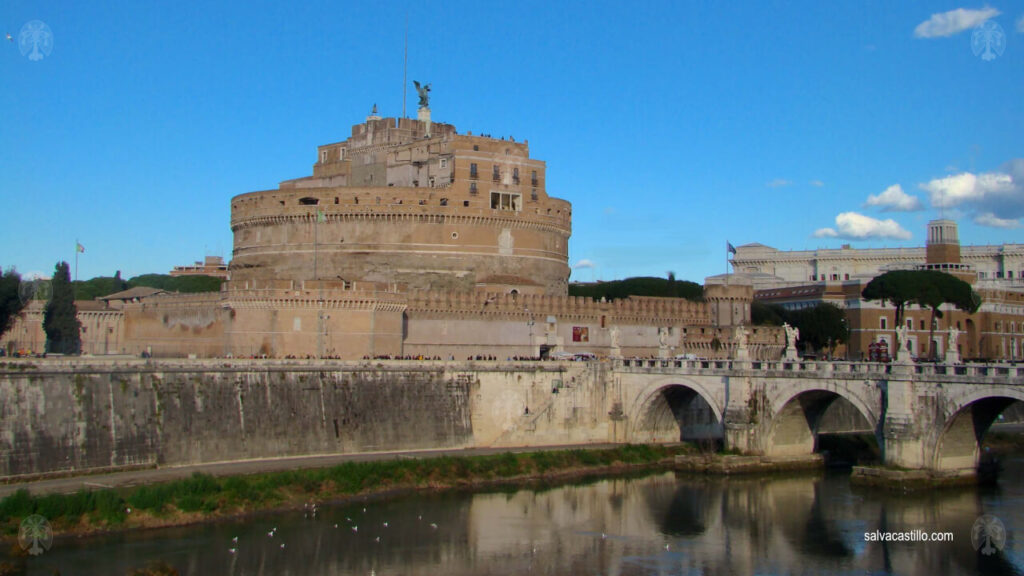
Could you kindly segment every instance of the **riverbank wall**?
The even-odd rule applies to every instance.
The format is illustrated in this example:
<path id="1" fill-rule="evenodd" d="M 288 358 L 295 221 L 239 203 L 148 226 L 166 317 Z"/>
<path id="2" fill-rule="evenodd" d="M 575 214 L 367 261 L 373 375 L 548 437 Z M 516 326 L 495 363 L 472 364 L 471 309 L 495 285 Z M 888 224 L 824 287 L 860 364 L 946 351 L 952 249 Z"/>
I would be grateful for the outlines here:
<path id="1" fill-rule="evenodd" d="M 591 370 L 579 366 L 493 363 L 371 362 L 366 363 L 217 361 L 150 362 L 133 360 L 88 363 L 48 361 L 9 363 L 0 367 L 0 477 L 10 480 L 47 475 L 307 455 L 427 449 L 482 447 L 523 442 L 526 435 L 534 444 L 607 441 L 607 425 L 576 421 L 577 412 L 550 401 L 553 389 L 568 395 L 586 389 L 575 401 L 605 405 L 608 398 L 593 397 L 598 386 L 575 386 L 584 380 L 593 382 Z"/>

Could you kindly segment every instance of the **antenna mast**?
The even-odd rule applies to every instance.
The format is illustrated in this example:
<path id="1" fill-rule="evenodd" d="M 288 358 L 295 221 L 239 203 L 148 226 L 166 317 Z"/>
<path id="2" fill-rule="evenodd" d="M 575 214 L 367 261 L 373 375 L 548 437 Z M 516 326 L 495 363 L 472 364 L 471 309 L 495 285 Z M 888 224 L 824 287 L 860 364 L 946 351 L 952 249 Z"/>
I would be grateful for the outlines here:
<path id="1" fill-rule="evenodd" d="M 403 74 L 403 97 L 402 118 L 406 117 L 407 77 L 408 46 L 408 13 L 406 14 L 405 31 Z"/>

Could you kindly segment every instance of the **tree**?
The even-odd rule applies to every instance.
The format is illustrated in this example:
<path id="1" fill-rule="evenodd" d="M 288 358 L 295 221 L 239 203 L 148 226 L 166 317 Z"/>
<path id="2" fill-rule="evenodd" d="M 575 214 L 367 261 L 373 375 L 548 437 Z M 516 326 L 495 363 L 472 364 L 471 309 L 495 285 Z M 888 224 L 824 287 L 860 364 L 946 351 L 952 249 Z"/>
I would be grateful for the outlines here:
<path id="1" fill-rule="evenodd" d="M 5 273 L 0 269 L 0 336 L 10 329 L 13 324 L 14 320 L 24 307 L 25 303 L 20 296 L 21 277 L 12 267 Z"/>
<path id="2" fill-rule="evenodd" d="M 43 327 L 47 337 L 46 346 L 47 352 L 67 354 L 79 354 L 81 350 L 81 325 L 77 317 L 77 312 L 74 301 L 74 294 L 70 278 L 69 263 L 61 261 L 56 266 L 52 281 L 52 295 L 44 310 Z"/>
<path id="3" fill-rule="evenodd" d="M 585 285 L 575 284 L 569 284 L 569 296 L 582 296 L 591 298 L 596 300 L 602 298 L 609 300 L 625 298 L 632 296 L 648 296 L 678 298 L 683 298 L 693 301 L 703 301 L 703 287 L 699 284 L 689 281 L 676 279 L 674 273 L 670 273 L 669 278 L 643 277 L 633 277 L 622 280 L 616 280 Z"/>
<path id="4" fill-rule="evenodd" d="M 972 288 L 969 283 L 949 274 L 934 270 L 917 271 L 921 275 L 920 283 L 920 295 L 914 302 L 921 307 L 931 309 L 929 340 L 930 344 L 930 354 L 933 358 L 937 356 L 934 344 L 934 333 L 938 318 L 942 318 L 943 314 L 940 308 L 944 304 L 950 304 L 959 310 L 971 314 L 977 311 L 981 303 L 981 298 Z"/>
<path id="5" fill-rule="evenodd" d="M 971 287 L 969 283 L 947 273 L 935 270 L 901 270 L 887 272 L 871 280 L 862 292 L 862 296 L 868 300 L 880 300 L 896 305 L 897 310 L 895 326 L 901 326 L 903 311 L 908 304 L 930 309 L 932 313 L 929 342 L 934 344 L 934 332 L 937 318 L 943 317 L 940 307 L 944 304 L 950 304 L 962 311 L 972 315 L 981 305 L 981 298 Z M 936 351 L 930 347 L 933 357 Z"/>
<path id="6" fill-rule="evenodd" d="M 901 325 L 904 311 L 907 305 L 919 301 L 923 294 L 922 285 L 923 279 L 917 270 L 897 270 L 887 272 L 872 279 L 863 290 L 861 295 L 866 300 L 872 301 L 876 300 L 893 305 L 896 309 L 895 326 Z"/>
<path id="7" fill-rule="evenodd" d="M 834 304 L 823 302 L 812 308 L 800 310 L 792 314 L 791 323 L 800 330 L 800 341 L 816 350 L 827 349 L 831 355 L 837 345 L 847 342 L 849 337 L 849 329 L 846 319 L 845 311 Z"/>

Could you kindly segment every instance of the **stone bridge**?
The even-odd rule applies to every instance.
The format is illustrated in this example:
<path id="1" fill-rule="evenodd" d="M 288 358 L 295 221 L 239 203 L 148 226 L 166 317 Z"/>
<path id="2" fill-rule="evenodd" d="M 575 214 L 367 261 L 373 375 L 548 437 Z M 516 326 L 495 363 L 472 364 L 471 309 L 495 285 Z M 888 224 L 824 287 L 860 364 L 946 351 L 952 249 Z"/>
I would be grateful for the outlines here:
<path id="1" fill-rule="evenodd" d="M 987 429 L 1011 403 L 1024 400 L 1024 368 L 1013 365 L 976 365 L 890 364 L 834 362 L 780 362 L 651 360 L 622 360 L 609 372 L 621 401 L 615 416 L 622 420 L 621 440 L 632 441 L 703 439 L 720 441 L 728 448 L 777 457 L 791 457 L 815 452 L 820 434 L 873 433 L 885 464 L 910 468 L 943 471 L 973 471 L 978 463 L 980 442 Z"/>
<path id="2" fill-rule="evenodd" d="M 783 460 L 817 452 L 828 434 L 854 434 L 875 438 L 885 463 L 909 468 L 972 474 L 978 462 L 980 438 L 1004 409 L 1024 397 L 1024 368 L 1013 365 L 893 365 L 866 363 L 651 360 L 508 362 L 273 360 L 156 360 L 84 358 L 7 361 L 0 364 L 0 477 L 138 466 L 157 466 L 290 456 L 448 448 L 498 447 L 691 440 Z"/>

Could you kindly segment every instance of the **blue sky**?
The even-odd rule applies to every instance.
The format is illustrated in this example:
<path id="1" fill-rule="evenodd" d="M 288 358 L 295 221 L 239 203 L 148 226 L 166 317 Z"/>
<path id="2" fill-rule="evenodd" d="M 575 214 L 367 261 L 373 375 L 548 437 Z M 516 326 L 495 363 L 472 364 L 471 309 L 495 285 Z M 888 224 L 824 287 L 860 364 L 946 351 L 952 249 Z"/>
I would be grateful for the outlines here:
<path id="1" fill-rule="evenodd" d="M 941 213 L 958 219 L 964 244 L 1021 243 L 1024 196 L 1024 6 L 1017 4 L 898 3 L 550 2 L 322 2 L 287 8 L 259 1 L 185 5 L 167 2 L 13 2 L 0 5 L 0 27 L 13 38 L 0 44 L 0 267 L 49 274 L 58 259 L 73 261 L 76 238 L 87 248 L 79 260 L 79 277 L 164 272 L 212 253 L 231 257 L 230 198 L 311 173 L 317 145 L 344 139 L 376 102 L 384 116 L 401 115 L 403 28 L 409 18 L 409 78 L 432 83 L 432 117 L 467 131 L 529 139 L 532 156 L 546 160 L 548 193 L 573 202 L 575 222 L 569 250 L 575 280 L 675 274 L 694 281 L 725 271 L 725 243 L 759 242 L 784 249 L 923 245 L 925 223 Z M 36 19 L 53 31 L 52 52 L 32 61 L 18 49 L 20 30 Z M 979 26 L 996 30 L 988 61 L 971 45 Z M 409 111 L 414 115 L 415 91 L 408 87 Z"/>

